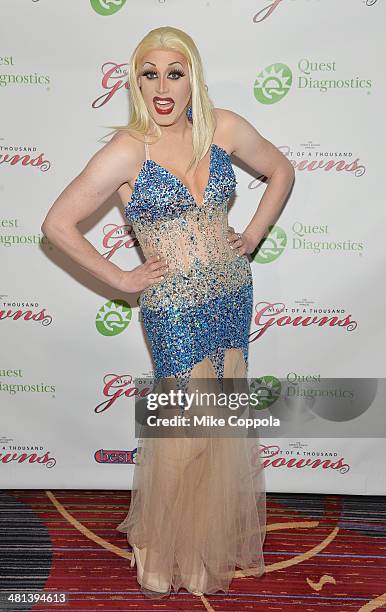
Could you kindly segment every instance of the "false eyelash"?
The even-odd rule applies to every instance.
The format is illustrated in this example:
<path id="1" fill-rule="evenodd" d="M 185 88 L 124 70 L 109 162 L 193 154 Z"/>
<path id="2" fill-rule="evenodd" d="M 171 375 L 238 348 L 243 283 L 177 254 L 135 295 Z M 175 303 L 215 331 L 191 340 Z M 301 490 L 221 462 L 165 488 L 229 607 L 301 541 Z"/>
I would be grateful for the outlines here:
<path id="1" fill-rule="evenodd" d="M 185 76 L 185 73 L 181 70 L 177 68 L 173 70 L 168 74 L 172 74 L 175 73 L 180 75 L 181 76 Z"/>
<path id="2" fill-rule="evenodd" d="M 168 75 L 177 73 L 180 76 L 185 76 L 185 73 L 181 71 L 182 70 L 176 68 L 176 69 L 171 70 Z M 149 75 L 147 74 L 152 74 L 156 72 L 153 70 L 147 69 L 140 75 L 145 76 Z"/>

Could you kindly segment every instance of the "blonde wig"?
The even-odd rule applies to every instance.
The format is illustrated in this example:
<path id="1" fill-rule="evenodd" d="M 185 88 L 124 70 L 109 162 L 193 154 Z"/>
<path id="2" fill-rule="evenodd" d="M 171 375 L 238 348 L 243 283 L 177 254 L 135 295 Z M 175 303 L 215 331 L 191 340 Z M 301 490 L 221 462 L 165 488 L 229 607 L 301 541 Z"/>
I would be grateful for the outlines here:
<path id="1" fill-rule="evenodd" d="M 216 120 L 212 103 L 208 94 L 204 79 L 204 70 L 199 52 L 192 38 L 182 30 L 169 26 L 164 26 L 151 30 L 138 44 L 131 55 L 128 65 L 128 76 L 130 111 L 128 124 L 123 126 L 111 126 L 113 131 L 126 130 L 144 136 L 149 133 L 154 134 L 159 139 L 162 133 L 160 128 L 149 113 L 138 85 L 139 61 L 147 51 L 157 48 L 172 49 L 181 52 L 187 60 L 191 91 L 190 103 L 192 107 L 192 134 L 193 156 L 186 171 L 197 167 L 198 162 L 204 157 L 212 142 L 216 124 Z"/>

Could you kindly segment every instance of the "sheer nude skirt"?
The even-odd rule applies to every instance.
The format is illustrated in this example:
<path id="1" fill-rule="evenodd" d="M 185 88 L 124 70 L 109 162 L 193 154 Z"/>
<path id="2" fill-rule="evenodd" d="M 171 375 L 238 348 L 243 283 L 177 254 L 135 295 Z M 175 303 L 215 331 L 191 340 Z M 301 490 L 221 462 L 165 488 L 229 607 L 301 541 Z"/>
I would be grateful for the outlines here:
<path id="1" fill-rule="evenodd" d="M 266 505 L 265 480 L 259 453 L 259 439 L 257 433 L 224 437 L 214 430 L 205 437 L 140 438 L 139 442 L 130 507 L 125 518 L 115 529 L 126 534 L 128 543 L 142 549 L 144 569 L 141 592 L 149 598 L 161 598 L 183 587 L 189 591 L 200 590 L 209 594 L 220 590 L 227 592 L 237 567 L 246 575 L 257 577 L 264 573 L 263 545 L 266 531 Z M 244 358 L 241 349 L 232 348 L 225 351 L 224 379 L 235 381 L 235 390 L 247 382 Z M 193 368 L 187 392 L 195 390 L 195 379 L 208 380 L 207 389 L 219 384 L 211 361 L 207 357 Z M 162 589 L 154 590 L 154 576 L 162 585 Z"/>

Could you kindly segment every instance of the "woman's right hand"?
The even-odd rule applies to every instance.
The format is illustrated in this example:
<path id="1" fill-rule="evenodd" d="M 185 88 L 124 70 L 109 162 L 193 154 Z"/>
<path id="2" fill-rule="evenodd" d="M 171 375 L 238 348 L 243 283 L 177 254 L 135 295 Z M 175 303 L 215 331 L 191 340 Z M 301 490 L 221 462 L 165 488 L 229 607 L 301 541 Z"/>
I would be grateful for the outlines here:
<path id="1" fill-rule="evenodd" d="M 139 265 L 131 271 L 123 271 L 120 289 L 124 292 L 129 293 L 134 293 L 142 290 L 152 285 L 163 281 L 168 270 L 167 258 L 155 255 L 146 259 L 145 263 Z"/>

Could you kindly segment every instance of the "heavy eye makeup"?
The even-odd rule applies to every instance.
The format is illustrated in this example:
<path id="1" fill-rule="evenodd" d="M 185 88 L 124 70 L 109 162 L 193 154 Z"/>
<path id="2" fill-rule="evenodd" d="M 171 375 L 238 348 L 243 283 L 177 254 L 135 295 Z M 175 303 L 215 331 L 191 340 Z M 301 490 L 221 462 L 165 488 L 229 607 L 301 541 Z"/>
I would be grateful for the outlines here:
<path id="1" fill-rule="evenodd" d="M 177 80 L 181 77 L 185 76 L 185 73 L 180 69 L 176 68 L 171 70 L 168 74 L 168 76 L 174 75 L 178 75 L 178 79 L 174 78 L 171 80 Z M 157 72 L 153 70 L 149 69 L 145 69 L 145 70 L 141 72 L 141 76 L 143 76 L 148 77 L 148 76 L 153 74 L 157 75 Z M 153 79 L 148 79 L 151 80 Z"/>

